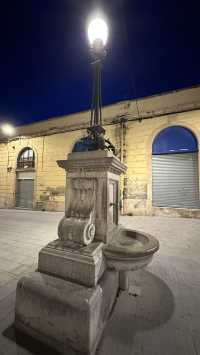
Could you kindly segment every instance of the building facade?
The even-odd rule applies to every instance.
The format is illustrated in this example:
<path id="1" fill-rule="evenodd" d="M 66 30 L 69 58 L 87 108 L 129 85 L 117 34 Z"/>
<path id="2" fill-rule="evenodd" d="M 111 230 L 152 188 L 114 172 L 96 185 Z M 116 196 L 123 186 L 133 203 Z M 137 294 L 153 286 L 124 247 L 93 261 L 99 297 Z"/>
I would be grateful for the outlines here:
<path id="1" fill-rule="evenodd" d="M 199 155 L 200 129 L 200 87 L 191 88 L 131 101 L 125 101 L 103 108 L 103 124 L 106 130 L 106 135 L 116 147 L 118 158 L 128 166 L 126 174 L 121 178 L 121 201 L 122 213 L 133 215 L 168 215 L 173 216 L 200 217 L 199 189 L 200 185 L 199 178 L 200 172 Z M 0 140 L 0 208 L 24 208 L 53 211 L 64 211 L 65 172 L 57 166 L 56 160 L 66 159 L 67 154 L 71 152 L 74 144 L 78 139 L 86 134 L 86 129 L 89 124 L 90 118 L 90 112 L 82 112 L 62 117 L 54 118 L 17 128 L 16 136 L 9 140 L 1 135 Z"/>

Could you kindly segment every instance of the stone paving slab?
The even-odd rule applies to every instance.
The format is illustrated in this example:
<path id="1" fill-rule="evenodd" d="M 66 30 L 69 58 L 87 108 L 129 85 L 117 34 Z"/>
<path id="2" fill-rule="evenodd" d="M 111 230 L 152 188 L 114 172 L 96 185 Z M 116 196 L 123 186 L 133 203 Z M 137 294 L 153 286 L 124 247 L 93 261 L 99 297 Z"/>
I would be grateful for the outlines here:
<path id="1" fill-rule="evenodd" d="M 95 355 L 200 355 L 200 253 L 200 220 L 159 217 L 121 217 L 121 223 L 128 227 L 153 234 L 160 240 L 160 250 L 147 269 L 138 271 L 130 274 L 130 281 L 135 294 L 130 296 L 125 292 L 121 293 L 117 301 L 116 306 L 104 332 L 103 337 Z M 14 315 L 15 293 L 17 281 L 21 276 L 35 270 L 37 263 L 38 250 L 50 241 L 57 237 L 57 225 L 63 214 L 60 213 L 12 210 L 0 210 L 0 239 L 1 243 L 0 254 L 0 355 L 56 355 L 56 353 L 33 340 L 21 334 L 16 334 L 13 327 Z"/>

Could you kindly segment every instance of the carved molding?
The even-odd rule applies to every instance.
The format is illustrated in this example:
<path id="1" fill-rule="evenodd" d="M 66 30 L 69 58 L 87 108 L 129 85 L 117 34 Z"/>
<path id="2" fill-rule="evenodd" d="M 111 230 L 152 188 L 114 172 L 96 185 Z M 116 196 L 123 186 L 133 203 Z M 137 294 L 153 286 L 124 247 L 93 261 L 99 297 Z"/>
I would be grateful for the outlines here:
<path id="1" fill-rule="evenodd" d="M 70 179 L 68 188 L 67 192 L 68 196 L 68 202 L 66 210 L 65 216 L 60 222 L 58 228 L 58 235 L 63 243 L 70 241 L 72 241 L 83 245 L 87 245 L 93 241 L 95 234 L 95 213 L 96 191 L 96 187 L 97 183 L 96 179 L 78 178 Z"/>

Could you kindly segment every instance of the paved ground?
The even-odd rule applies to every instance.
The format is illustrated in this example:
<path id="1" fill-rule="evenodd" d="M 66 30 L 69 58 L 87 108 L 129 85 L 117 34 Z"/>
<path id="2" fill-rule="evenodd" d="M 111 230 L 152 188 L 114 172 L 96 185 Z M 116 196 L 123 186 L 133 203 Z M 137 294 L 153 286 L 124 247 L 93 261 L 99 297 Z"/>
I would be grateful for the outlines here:
<path id="1" fill-rule="evenodd" d="M 151 233 L 160 240 L 160 250 L 154 258 L 153 262 L 146 270 L 131 274 L 130 279 L 135 288 L 136 297 L 131 296 L 124 292 L 120 296 L 97 351 L 96 355 L 200 355 L 200 224 L 200 220 L 153 217 L 122 217 L 121 223 L 132 228 Z M 16 210 L 0 210 L 0 355 L 46 355 L 55 354 L 30 339 L 23 337 L 16 337 L 13 326 L 14 312 L 15 292 L 17 281 L 24 274 L 36 268 L 38 252 L 42 246 L 56 237 L 57 224 L 61 217 L 62 213 L 33 212 Z"/>

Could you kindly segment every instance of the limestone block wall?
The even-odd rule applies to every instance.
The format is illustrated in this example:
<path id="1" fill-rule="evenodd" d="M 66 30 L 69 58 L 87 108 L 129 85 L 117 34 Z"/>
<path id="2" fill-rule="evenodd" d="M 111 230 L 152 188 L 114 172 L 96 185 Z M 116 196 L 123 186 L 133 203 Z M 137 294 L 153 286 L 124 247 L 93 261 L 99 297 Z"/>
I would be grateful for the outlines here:
<path id="1" fill-rule="evenodd" d="M 126 162 L 128 169 L 125 177 L 124 178 L 124 214 L 143 215 L 160 215 L 160 214 L 189 217 L 200 217 L 200 213 L 199 210 L 178 209 L 166 208 L 156 208 L 152 206 L 152 143 L 157 134 L 164 128 L 175 125 L 181 125 L 191 130 L 194 134 L 200 143 L 200 110 L 185 112 L 157 117 L 141 120 L 143 121 L 128 122 L 126 132 L 125 142 L 126 156 Z"/>
<path id="2" fill-rule="evenodd" d="M 3 143 L 4 144 L 0 144 L 0 157 L 1 155 L 0 164 L 0 206 L 3 207 L 10 207 L 12 204 L 13 194 L 13 190 L 11 181 L 11 177 L 8 171 L 9 163 L 9 154 L 8 149 L 9 149 L 8 145 Z"/>
<path id="3" fill-rule="evenodd" d="M 118 158 L 128 166 L 126 174 L 121 177 L 121 209 L 124 214 L 141 215 L 156 215 L 160 214 L 190 216 L 200 217 L 199 210 L 156 208 L 152 205 L 152 144 L 155 137 L 162 129 L 175 125 L 181 125 L 191 130 L 200 143 L 200 87 L 197 88 L 140 100 L 138 104 L 140 116 L 138 114 L 135 101 L 127 101 L 109 106 L 103 109 L 104 126 L 106 130 L 106 135 L 116 147 Z M 19 128 L 17 133 L 20 137 L 15 137 L 7 142 L 0 142 L 0 208 L 11 208 L 16 206 L 16 168 L 17 158 L 21 150 L 26 147 L 34 149 L 36 160 L 35 169 L 34 192 L 33 208 L 41 210 L 64 211 L 65 172 L 57 166 L 56 161 L 60 159 L 65 159 L 76 141 L 86 133 L 85 129 L 89 123 L 89 112 L 85 112 L 58 118 L 52 119 Z"/>
<path id="4" fill-rule="evenodd" d="M 145 211 L 147 207 L 147 183 L 148 185 L 147 174 L 148 168 L 147 163 L 148 151 L 147 153 L 146 141 L 149 135 L 149 122 L 142 121 L 141 124 L 138 120 L 137 122 L 129 122 L 126 129 L 125 143 L 126 155 L 126 162 L 128 169 L 125 177 L 124 178 L 124 213 L 131 213 L 138 214 Z"/>
<path id="5" fill-rule="evenodd" d="M 68 153 L 70 153 L 73 147 L 75 141 L 80 138 L 84 133 L 80 131 L 72 131 L 74 132 L 69 132 L 47 136 L 42 137 L 43 143 L 43 149 L 40 158 L 40 162 L 38 166 L 37 173 L 37 185 L 35 197 L 35 208 L 41 210 L 60 211 L 64 210 L 65 181 L 66 177 L 63 169 L 60 169 L 57 165 L 56 161 L 62 159 L 66 159 Z"/>
<path id="6" fill-rule="evenodd" d="M 40 137 L 35 137 L 27 139 L 23 138 L 13 140 L 8 143 L 4 143 L 0 144 L 0 208 L 11 208 L 16 206 L 16 172 L 17 158 L 22 149 L 29 147 L 33 149 L 35 153 L 35 171 L 34 190 L 33 209 L 60 211 L 64 210 L 64 199 L 65 177 L 64 171 L 58 167 L 56 161 L 60 159 L 66 159 L 68 153 L 71 152 L 74 142 L 84 134 L 78 129 L 77 131 Z"/>

